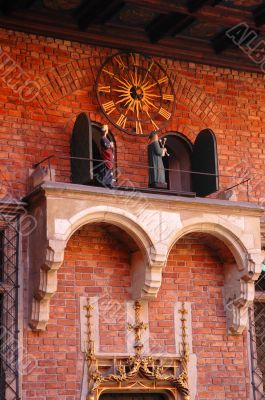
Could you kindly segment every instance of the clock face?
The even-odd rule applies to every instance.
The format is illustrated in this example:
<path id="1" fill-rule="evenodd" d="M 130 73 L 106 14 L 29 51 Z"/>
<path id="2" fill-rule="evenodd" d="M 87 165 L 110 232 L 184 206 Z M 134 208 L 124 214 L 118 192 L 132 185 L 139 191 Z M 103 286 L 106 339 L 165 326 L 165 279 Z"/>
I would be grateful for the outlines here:
<path id="1" fill-rule="evenodd" d="M 129 134 L 136 135 L 148 135 L 152 131 L 159 131 L 168 123 L 173 113 L 175 105 L 175 98 L 173 86 L 171 81 L 165 70 L 152 58 L 136 53 L 118 53 L 108 58 L 102 66 L 98 74 L 96 85 L 98 101 L 103 112 L 109 121 L 121 130 Z"/>

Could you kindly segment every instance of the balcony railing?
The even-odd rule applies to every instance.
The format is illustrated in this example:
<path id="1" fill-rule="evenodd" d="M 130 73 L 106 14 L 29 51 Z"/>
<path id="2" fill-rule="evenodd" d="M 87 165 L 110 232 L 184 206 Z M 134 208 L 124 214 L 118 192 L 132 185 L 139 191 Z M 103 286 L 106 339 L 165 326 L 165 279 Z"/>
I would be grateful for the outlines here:
<path id="1" fill-rule="evenodd" d="M 216 190 L 204 197 L 216 198 L 235 201 L 250 201 L 252 197 L 250 187 L 251 177 L 222 174 L 216 174 L 185 170 L 168 168 L 164 168 L 168 184 L 167 188 L 155 187 L 150 187 L 148 183 L 149 171 L 151 167 L 135 162 L 129 166 L 129 162 L 121 163 L 114 162 L 113 175 L 113 189 L 118 190 L 122 190 L 183 196 L 192 197 L 196 197 L 197 193 L 192 190 L 192 184 L 194 177 L 199 178 L 204 181 L 204 185 L 207 180 L 216 181 Z M 95 159 L 65 156 L 50 155 L 33 165 L 33 171 L 31 177 L 30 190 L 44 181 L 51 181 L 67 183 L 81 184 L 89 186 L 104 186 L 101 177 L 101 170 L 105 162 L 101 159 Z M 82 182 L 74 182 L 71 177 L 71 162 L 74 160 L 82 162 L 87 166 L 87 178 Z M 171 182 L 174 178 L 178 179 L 178 185 L 172 187 Z"/>

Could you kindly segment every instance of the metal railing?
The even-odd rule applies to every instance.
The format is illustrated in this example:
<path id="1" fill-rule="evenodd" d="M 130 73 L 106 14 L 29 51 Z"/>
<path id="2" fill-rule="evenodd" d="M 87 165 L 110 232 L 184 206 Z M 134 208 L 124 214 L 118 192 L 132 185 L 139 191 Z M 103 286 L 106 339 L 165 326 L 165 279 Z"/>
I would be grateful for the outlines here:
<path id="1" fill-rule="evenodd" d="M 221 174 L 216 174 L 204 172 L 168 168 L 164 168 L 166 175 L 178 173 L 181 180 L 187 177 L 189 183 L 178 189 L 172 190 L 169 188 L 160 189 L 160 193 L 166 193 L 182 195 L 196 196 L 192 189 L 192 182 L 193 176 L 198 176 L 211 178 L 215 178 L 219 184 L 218 190 L 209 196 L 215 198 L 233 199 L 233 195 L 236 194 L 236 200 L 245 201 L 250 201 L 249 183 L 251 179 L 250 177 Z M 55 181 L 60 182 L 66 182 L 73 183 L 71 179 L 71 168 L 70 163 L 74 160 L 88 163 L 87 181 L 86 185 L 93 185 L 98 184 L 104 186 L 100 179 L 100 169 L 104 162 L 102 159 L 96 159 L 77 157 L 49 155 L 33 165 L 34 169 L 41 167 L 46 167 L 50 180 L 53 180 L 52 170 L 56 171 L 56 177 Z M 114 162 L 113 174 L 114 178 L 114 188 L 124 190 L 152 191 L 155 189 L 148 186 L 148 177 L 149 171 L 152 167 L 146 166 L 145 168 L 142 163 L 133 162 L 133 164 L 130 168 L 129 162 L 120 163 Z M 137 170 L 140 171 L 143 178 L 141 183 L 137 184 L 132 176 L 132 167 L 134 171 L 134 178 L 137 174 Z M 66 162 L 65 166 L 60 165 L 60 161 Z M 143 167 L 147 173 L 143 175 Z"/>

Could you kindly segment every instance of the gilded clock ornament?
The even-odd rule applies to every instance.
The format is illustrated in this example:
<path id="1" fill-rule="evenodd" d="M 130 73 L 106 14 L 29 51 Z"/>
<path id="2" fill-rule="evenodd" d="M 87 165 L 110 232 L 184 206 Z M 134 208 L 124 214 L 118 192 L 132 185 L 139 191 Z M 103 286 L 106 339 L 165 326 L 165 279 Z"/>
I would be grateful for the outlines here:
<path id="1" fill-rule="evenodd" d="M 152 131 L 160 131 L 169 121 L 172 117 L 175 105 L 175 98 L 173 85 L 165 69 L 155 60 L 151 57 L 142 54 L 129 52 L 125 52 L 112 55 L 104 62 L 99 71 L 96 82 L 97 98 L 100 106 L 107 119 L 114 125 L 121 130 L 129 134 L 136 135 L 147 135 Z"/>

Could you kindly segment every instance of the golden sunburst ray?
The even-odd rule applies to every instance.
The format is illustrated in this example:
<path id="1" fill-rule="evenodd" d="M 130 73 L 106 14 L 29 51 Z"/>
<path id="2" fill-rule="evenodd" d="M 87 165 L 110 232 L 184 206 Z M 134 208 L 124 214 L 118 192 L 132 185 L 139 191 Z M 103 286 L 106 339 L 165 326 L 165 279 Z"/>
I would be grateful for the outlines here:
<path id="1" fill-rule="evenodd" d="M 112 90 L 118 93 L 130 94 L 130 89 L 126 88 L 127 89 L 121 89 L 123 88 L 120 89 L 116 88 L 118 89 L 114 89 Z"/>
<path id="2" fill-rule="evenodd" d="M 114 79 L 119 82 L 124 86 L 127 87 L 131 87 L 131 83 L 124 78 L 124 79 L 123 81 L 116 76 L 114 76 Z"/>
<path id="3" fill-rule="evenodd" d="M 139 101 L 137 101 L 135 102 L 136 106 L 136 110 L 137 118 L 139 121 Z"/>
<path id="4" fill-rule="evenodd" d="M 129 92 L 130 90 L 130 88 L 125 86 L 124 87 L 120 86 L 116 86 L 118 87 L 112 88 L 113 93 L 114 92 L 120 92 L 118 91 L 123 92 Z"/>
<path id="5" fill-rule="evenodd" d="M 145 83 L 146 79 L 148 75 L 148 74 L 152 68 L 154 64 L 154 62 L 153 60 L 146 71 L 145 75 L 141 83 L 142 87 Z"/>
<path id="6" fill-rule="evenodd" d="M 152 99 L 153 97 L 160 98 L 163 96 L 159 95 L 158 95 L 150 93 L 144 93 L 145 97 L 147 98 L 151 97 Z"/>
<path id="7" fill-rule="evenodd" d="M 153 87 L 159 84 L 157 83 L 159 82 L 156 82 L 152 84 L 150 84 L 149 83 L 150 83 L 150 81 L 146 82 L 142 87 L 142 90 L 148 90 Z M 150 86 L 147 86 L 148 84 Z"/>
<path id="8" fill-rule="evenodd" d="M 138 77 L 137 73 L 137 69 L 135 67 L 135 86 L 139 86 Z"/>
<path id="9" fill-rule="evenodd" d="M 130 71 L 130 75 L 129 73 L 132 83 L 132 84 L 130 85 L 135 86 L 135 83 L 134 78 L 131 72 Z"/>
<path id="10" fill-rule="evenodd" d="M 145 103 L 144 104 L 148 106 L 149 105 L 156 109 L 157 109 L 159 108 L 155 106 L 152 102 L 145 98 L 144 98 L 141 100 Z"/>

